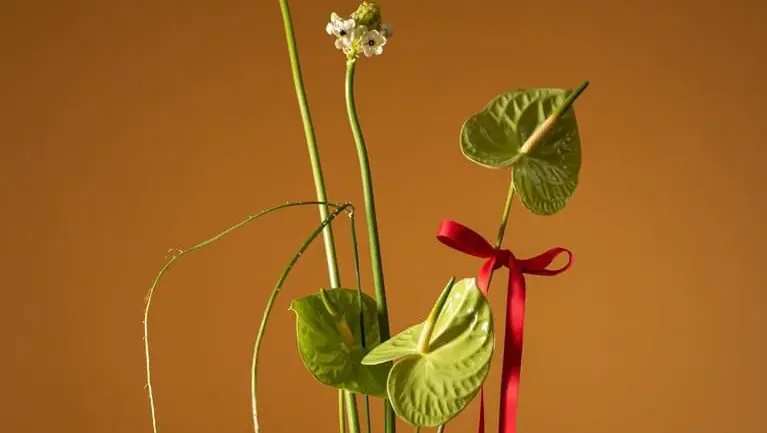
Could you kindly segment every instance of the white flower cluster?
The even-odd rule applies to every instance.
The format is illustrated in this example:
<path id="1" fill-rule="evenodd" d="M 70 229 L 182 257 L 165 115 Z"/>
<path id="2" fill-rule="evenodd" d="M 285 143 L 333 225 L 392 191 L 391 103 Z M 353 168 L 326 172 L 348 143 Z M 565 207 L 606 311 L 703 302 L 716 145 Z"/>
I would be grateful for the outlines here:
<path id="1" fill-rule="evenodd" d="M 331 13 L 330 21 L 326 26 L 326 32 L 330 35 L 336 37 L 335 44 L 336 48 L 343 51 L 349 57 L 355 57 L 361 54 L 370 57 L 382 54 L 383 48 L 392 34 L 390 25 L 380 25 L 380 29 L 369 29 L 364 26 L 358 26 L 353 18 L 344 19 L 335 13 Z"/>

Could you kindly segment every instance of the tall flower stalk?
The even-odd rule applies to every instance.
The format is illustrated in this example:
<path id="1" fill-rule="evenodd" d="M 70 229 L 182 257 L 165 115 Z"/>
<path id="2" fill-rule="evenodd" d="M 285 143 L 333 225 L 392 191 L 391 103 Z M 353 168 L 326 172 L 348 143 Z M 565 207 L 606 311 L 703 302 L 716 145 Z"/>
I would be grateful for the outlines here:
<path id="1" fill-rule="evenodd" d="M 352 130 L 358 155 L 363 191 L 365 211 L 372 270 L 372 274 L 378 313 L 378 323 L 382 342 L 388 340 L 390 336 L 390 328 L 384 278 L 382 259 L 379 236 L 372 177 L 367 150 L 358 119 L 354 99 L 354 93 L 353 89 L 356 60 L 348 60 L 346 71 L 346 101 L 349 120 Z M 385 400 L 385 433 L 392 433 L 396 432 L 395 415 L 389 402 Z"/>
<path id="2" fill-rule="evenodd" d="M 367 147 L 357 113 L 354 92 L 354 81 L 357 64 L 361 56 L 370 57 L 382 54 L 383 49 L 392 33 L 390 27 L 382 23 L 380 9 L 375 3 L 364 2 L 347 18 L 343 18 L 335 13 L 331 14 L 331 19 L 325 28 L 328 34 L 336 37 L 334 45 L 346 55 L 345 87 L 345 99 L 348 118 L 357 153 L 362 185 L 373 281 L 377 307 L 378 323 L 381 341 L 390 339 L 390 328 L 384 278 L 373 183 Z M 392 433 L 396 432 L 396 416 L 388 400 L 385 400 L 385 433 Z"/>
<path id="3" fill-rule="evenodd" d="M 294 85 L 303 125 L 315 187 L 316 201 L 326 201 L 327 196 L 321 164 L 318 147 L 303 81 L 298 52 L 288 0 L 279 0 L 284 30 Z M 326 226 L 323 232 L 323 237 L 330 284 L 330 288 L 339 288 L 341 284 L 333 236 L 332 227 Z M 350 427 L 350 433 L 359 433 L 359 425 L 356 400 L 351 393 L 339 390 L 339 411 L 345 407 Z M 319 210 L 321 221 L 328 217 L 328 207 L 320 205 Z M 339 417 L 340 431 L 344 433 L 343 417 Z"/>

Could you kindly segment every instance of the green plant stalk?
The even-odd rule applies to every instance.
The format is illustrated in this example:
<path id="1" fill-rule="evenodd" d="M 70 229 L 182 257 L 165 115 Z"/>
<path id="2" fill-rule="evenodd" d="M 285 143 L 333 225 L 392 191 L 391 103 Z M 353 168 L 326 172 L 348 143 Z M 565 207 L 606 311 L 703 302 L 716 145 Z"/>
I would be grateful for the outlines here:
<path id="1" fill-rule="evenodd" d="M 254 429 L 255 433 L 260 433 L 260 427 L 258 422 L 257 401 L 257 385 L 258 379 L 257 370 L 261 347 L 270 315 L 275 301 L 281 290 L 282 286 L 298 260 L 304 253 L 311 243 L 336 216 L 345 210 L 353 208 L 351 204 L 346 204 L 332 211 L 326 219 L 321 222 L 317 227 L 303 243 L 290 261 L 283 270 L 268 299 L 255 342 L 253 352 L 251 370 L 251 401 Z M 347 397 L 347 414 L 349 410 L 349 402 Z M 360 433 L 352 431 L 350 425 L 350 430 L 354 433 Z"/>
<path id="2" fill-rule="evenodd" d="M 145 358 L 145 363 L 146 385 L 149 401 L 151 419 L 154 433 L 158 433 L 158 427 L 151 372 L 151 364 L 149 330 L 149 314 L 153 298 L 160 281 L 167 271 L 183 256 L 207 246 L 256 220 L 273 212 L 291 207 L 311 205 L 318 205 L 329 206 L 338 209 L 342 206 L 324 201 L 300 201 L 298 202 L 290 202 L 275 206 L 249 216 L 243 220 L 216 235 L 185 250 L 177 249 L 170 250 L 170 257 L 166 263 L 161 269 L 152 284 L 145 298 L 145 304 L 143 320 L 143 335 Z"/>
<path id="3" fill-rule="evenodd" d="M 495 248 L 500 248 L 504 238 L 506 229 L 510 215 L 511 207 L 513 199 L 515 193 L 515 189 L 513 181 L 513 171 L 510 171 L 510 176 L 508 188 L 503 211 L 495 243 Z"/>
<path id="4" fill-rule="evenodd" d="M 294 85 L 303 125 L 315 187 L 316 196 L 318 201 L 327 201 L 326 192 L 318 147 L 303 81 L 299 58 L 289 5 L 287 0 L 279 0 L 285 35 Z M 331 288 L 340 288 L 340 281 L 332 229 L 328 227 L 324 230 L 323 235 Z M 328 211 L 327 206 L 319 206 L 321 220 L 327 219 Z"/>
<path id="5" fill-rule="evenodd" d="M 515 189 L 513 181 L 513 169 L 510 173 L 510 179 L 500 224 L 495 243 L 495 247 L 496 249 L 501 247 L 510 215 L 511 207 L 515 193 Z M 492 282 L 494 271 L 491 272 L 488 279 L 488 286 L 487 288 L 488 292 Z"/>
<path id="6" fill-rule="evenodd" d="M 362 182 L 365 209 L 373 280 L 377 307 L 379 329 L 381 341 L 385 341 L 390 338 L 390 331 L 381 254 L 372 178 L 367 149 L 361 129 L 355 104 L 354 93 L 354 79 L 356 67 L 356 59 L 347 60 L 345 78 L 345 95 L 348 118 L 357 150 Z M 385 414 L 385 433 L 396 433 L 396 417 L 389 401 L 385 398 L 384 402 Z"/>
<path id="7" fill-rule="evenodd" d="M 302 120 L 313 177 L 317 200 L 325 201 L 327 196 L 325 188 L 319 152 L 302 76 L 296 40 L 288 0 L 279 0 L 282 19 L 294 86 Z M 331 288 L 337 288 L 341 285 L 333 236 L 332 227 L 327 227 L 323 233 L 323 238 Z M 326 219 L 328 212 L 327 207 L 319 206 L 320 220 Z M 346 406 L 349 413 L 356 412 L 356 401 L 347 397 L 352 406 Z M 339 393 L 350 394 L 339 389 Z"/>
<path id="8" fill-rule="evenodd" d="M 344 418 L 345 412 L 345 405 L 344 401 L 345 395 L 343 392 L 338 392 L 338 408 L 339 430 L 340 433 L 346 433 L 346 426 Z"/>
<path id="9" fill-rule="evenodd" d="M 332 301 L 328 298 L 327 294 L 327 290 L 320 288 L 319 290 L 320 294 L 320 298 L 325 308 L 332 318 L 336 319 L 338 315 L 338 311 L 336 310 L 335 306 Z"/>
<path id="10" fill-rule="evenodd" d="M 438 427 L 437 432 L 438 433 L 444 433 L 445 428 L 446 424 L 442 424 Z"/>
<path id="11" fill-rule="evenodd" d="M 358 307 L 360 311 L 359 318 L 361 346 L 364 350 L 367 347 L 366 336 L 364 321 L 364 304 L 362 298 L 362 287 L 360 270 L 359 253 L 355 222 L 352 211 L 350 218 L 350 226 L 353 256 L 353 264 L 355 279 L 355 283 L 357 290 L 357 295 Z M 364 406 L 366 417 L 366 423 L 367 433 L 372 433 L 372 423 L 370 411 L 370 400 L 368 395 L 364 395 Z"/>
<path id="12" fill-rule="evenodd" d="M 360 426 L 356 398 L 355 394 L 350 392 L 345 392 L 344 395 L 345 399 L 347 419 L 348 429 L 349 433 L 360 433 Z"/>

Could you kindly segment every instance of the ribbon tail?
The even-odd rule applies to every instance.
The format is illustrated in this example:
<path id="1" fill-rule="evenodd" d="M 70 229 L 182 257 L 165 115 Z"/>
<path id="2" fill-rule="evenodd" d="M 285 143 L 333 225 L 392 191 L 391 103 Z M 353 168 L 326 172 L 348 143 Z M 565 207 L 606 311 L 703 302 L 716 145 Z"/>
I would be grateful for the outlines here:
<path id="1" fill-rule="evenodd" d="M 499 433 L 516 433 L 517 421 L 517 409 L 522 356 L 524 323 L 524 313 L 526 293 L 525 281 L 521 270 L 512 265 L 509 275 L 509 288 L 507 296 L 507 314 L 505 328 L 503 360 L 499 417 Z"/>
<path id="2" fill-rule="evenodd" d="M 488 295 L 490 279 L 494 271 L 497 267 L 497 261 L 494 256 L 486 261 L 483 265 L 477 278 L 477 285 L 480 290 L 484 295 Z"/>

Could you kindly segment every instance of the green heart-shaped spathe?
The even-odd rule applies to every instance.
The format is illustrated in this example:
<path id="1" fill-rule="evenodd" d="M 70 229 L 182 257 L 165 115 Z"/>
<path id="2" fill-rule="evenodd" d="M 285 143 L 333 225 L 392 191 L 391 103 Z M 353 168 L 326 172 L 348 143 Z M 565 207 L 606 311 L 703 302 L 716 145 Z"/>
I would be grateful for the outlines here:
<path id="1" fill-rule="evenodd" d="M 362 293 L 363 316 L 366 348 L 361 346 L 360 310 L 358 302 L 358 291 L 351 289 L 332 289 L 294 300 L 289 309 L 296 314 L 296 324 L 299 353 L 306 368 L 319 382 L 338 389 L 384 398 L 386 394 L 386 381 L 390 366 L 388 364 L 371 366 L 361 365 L 361 360 L 371 349 L 380 343 L 380 337 L 375 300 Z"/>
<path id="2" fill-rule="evenodd" d="M 581 165 L 581 142 L 573 107 L 566 110 L 533 148 L 526 154 L 520 151 L 526 140 L 573 92 L 560 89 L 544 89 L 517 90 L 503 93 L 491 101 L 484 109 L 467 120 L 461 129 L 460 142 L 462 152 L 467 159 L 483 166 L 496 169 L 513 167 L 513 178 L 514 186 L 524 206 L 536 215 L 550 215 L 562 210 L 576 189 Z"/>
<path id="3" fill-rule="evenodd" d="M 436 319 L 426 353 L 419 349 L 419 340 L 428 321 L 411 327 L 375 348 L 362 360 L 363 364 L 372 365 L 395 361 L 387 379 L 387 393 L 395 413 L 410 424 L 423 427 L 435 427 L 449 421 L 460 413 L 476 396 L 488 374 L 494 348 L 494 335 L 491 308 L 486 298 L 477 287 L 474 278 L 460 280 L 442 294 L 447 295 Z"/>

